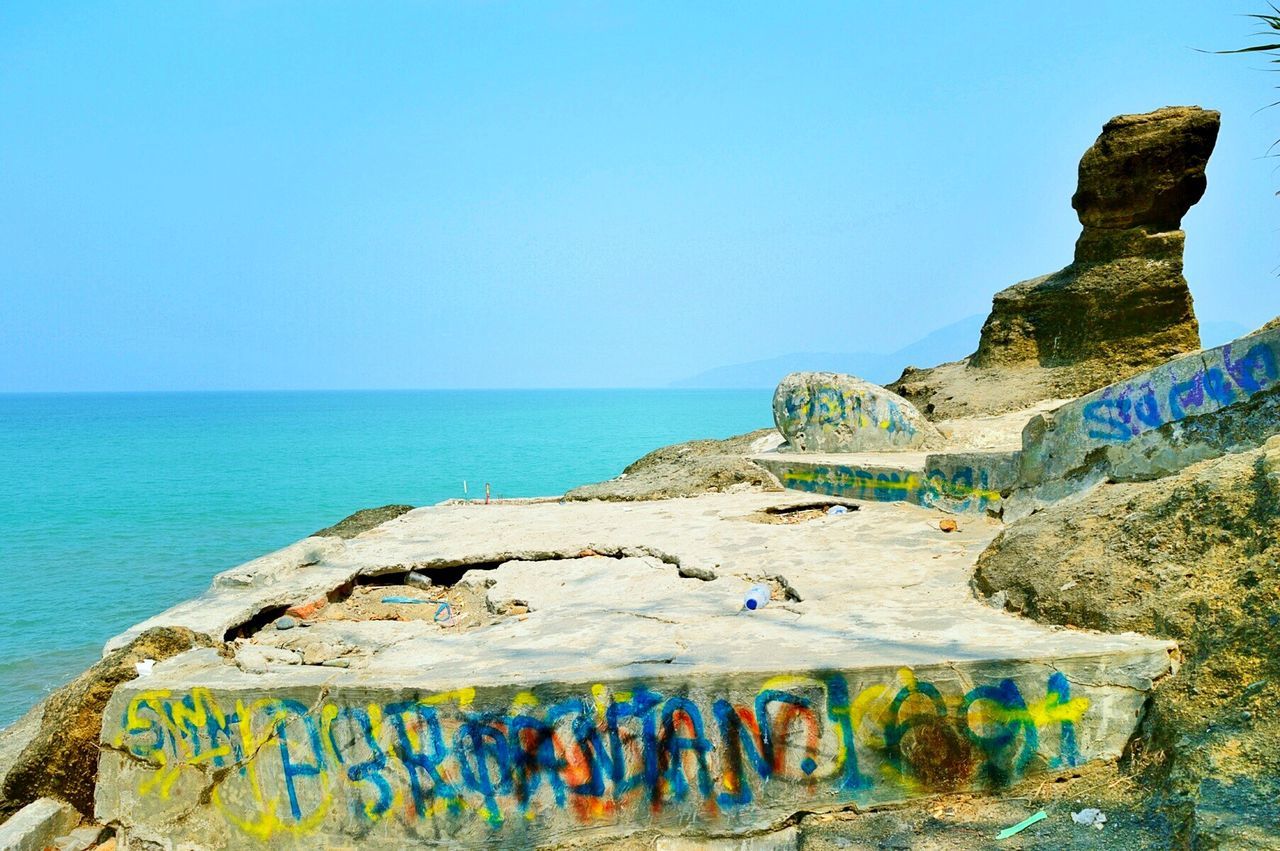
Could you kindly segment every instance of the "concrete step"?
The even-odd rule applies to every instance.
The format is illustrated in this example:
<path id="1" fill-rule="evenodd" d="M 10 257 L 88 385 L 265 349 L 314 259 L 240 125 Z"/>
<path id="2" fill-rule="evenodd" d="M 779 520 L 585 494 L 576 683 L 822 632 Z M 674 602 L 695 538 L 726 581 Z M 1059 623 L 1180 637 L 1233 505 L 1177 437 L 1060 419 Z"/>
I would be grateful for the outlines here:
<path id="1" fill-rule="evenodd" d="M 905 502 L 955 513 L 981 513 L 1000 510 L 1002 496 L 1016 484 L 1019 467 L 1019 452 L 1015 450 L 986 450 L 936 453 L 896 452 L 823 454 L 774 451 L 752 456 L 751 460 L 773 473 L 786 488 L 852 499 L 885 502 Z"/>
<path id="2" fill-rule="evenodd" d="M 943 534 L 929 513 L 912 505 L 869 503 L 835 516 L 785 493 L 717 495 L 659 502 L 441 506 L 415 511 L 329 551 L 321 564 L 274 569 L 258 586 L 216 582 L 205 601 L 252 595 L 278 603 L 287 584 L 312 571 L 389 581 L 413 568 L 445 578 L 474 565 L 447 594 L 470 588 L 480 602 L 453 628 L 430 620 L 350 620 L 336 601 L 301 627 L 260 629 L 237 648 L 241 663 L 203 648 L 171 659 L 115 691 L 105 715 L 97 799 L 97 819 L 119 825 L 125 838 L 210 848 L 404 847 L 411 844 L 488 844 L 517 847 L 639 833 L 725 837 L 780 825 L 795 813 L 890 803 L 950 790 L 996 790 L 1028 775 L 1118 756 L 1133 732 L 1152 682 L 1172 672 L 1171 644 L 1146 638 L 1049 629 L 979 603 L 967 587 L 974 560 L 1000 528 L 987 518 L 964 519 L 958 532 Z M 270 661 L 305 658 L 318 645 L 338 649 L 346 668 Z M 742 609 L 746 590 L 759 581 L 772 585 L 776 598 L 757 612 Z M 171 612 L 172 624 L 210 629 L 189 606 Z M 395 615 L 411 618 L 422 608 L 406 604 Z M 408 586 L 387 585 L 392 597 L 410 593 Z"/>

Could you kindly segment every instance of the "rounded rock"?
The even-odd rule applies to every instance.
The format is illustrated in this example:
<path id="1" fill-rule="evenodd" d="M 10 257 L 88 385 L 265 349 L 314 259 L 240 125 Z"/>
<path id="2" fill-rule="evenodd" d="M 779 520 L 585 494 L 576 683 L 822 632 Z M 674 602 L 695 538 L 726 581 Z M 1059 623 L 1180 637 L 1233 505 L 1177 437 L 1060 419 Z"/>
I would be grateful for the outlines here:
<path id="1" fill-rule="evenodd" d="M 803 452 L 849 452 L 926 449 L 939 447 L 943 441 L 941 434 L 910 402 L 885 388 L 850 375 L 819 372 L 800 372 L 788 375 L 778 384 L 773 401 L 774 422 L 792 450 Z"/>

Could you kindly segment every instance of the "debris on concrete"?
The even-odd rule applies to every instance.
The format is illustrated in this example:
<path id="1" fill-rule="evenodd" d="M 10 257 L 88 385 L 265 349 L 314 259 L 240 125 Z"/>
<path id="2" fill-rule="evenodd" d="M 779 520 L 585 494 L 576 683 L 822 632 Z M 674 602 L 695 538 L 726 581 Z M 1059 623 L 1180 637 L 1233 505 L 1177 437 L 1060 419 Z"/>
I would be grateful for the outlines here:
<path id="1" fill-rule="evenodd" d="M 1072 819 L 1077 824 L 1087 826 L 1091 826 L 1099 830 L 1103 830 L 1107 819 L 1106 815 L 1098 808 L 1086 808 L 1072 814 Z"/>
<path id="2" fill-rule="evenodd" d="M 1047 813 L 1042 810 L 1018 823 L 1007 828 L 999 832 L 995 838 L 998 840 L 1004 840 L 1012 837 L 1035 824 L 1047 818 Z"/>
<path id="3" fill-rule="evenodd" d="M 431 589 L 434 583 L 431 577 L 424 572 L 418 571 L 410 571 L 405 578 L 405 584 L 411 587 L 422 589 Z"/>
<path id="4" fill-rule="evenodd" d="M 312 617 L 322 609 L 327 606 L 329 601 L 326 596 L 320 596 L 308 602 L 291 606 L 286 610 L 285 615 L 293 618 L 297 620 L 302 621 Z"/>
<path id="5" fill-rule="evenodd" d="M 938 522 L 939 529 L 945 533 L 949 533 L 957 531 L 959 527 L 957 521 L 951 518 L 943 518 Z"/>
<path id="6" fill-rule="evenodd" d="M 618 505 L 603 502 L 445 505 L 420 510 L 353 540 L 325 569 L 354 576 L 302 630 L 259 629 L 234 640 L 238 658 L 247 643 L 302 654 L 302 665 L 274 665 L 262 675 L 204 649 L 159 667 L 151 682 L 119 688 L 106 714 L 97 815 L 143 834 L 233 848 L 244 830 L 212 808 L 202 768 L 173 768 L 169 798 L 153 795 L 157 765 L 183 766 L 224 745 L 252 755 L 252 770 L 218 775 L 218 806 L 235 813 L 265 811 L 282 830 L 298 827 L 315 846 L 349 844 L 358 827 L 347 820 L 368 789 L 338 767 L 367 759 L 372 735 L 394 795 L 413 800 L 407 762 L 427 746 L 460 802 L 456 816 L 432 823 L 457 843 L 497 839 L 515 846 L 609 837 L 638 828 L 685 833 L 692 818 L 714 835 L 760 834 L 796 814 L 850 806 L 845 769 L 857 756 L 860 807 L 909 800 L 939 791 L 989 789 L 992 771 L 1018 778 L 1064 760 L 1082 764 L 1118 758 L 1132 734 L 1151 683 L 1169 674 L 1171 645 L 1142 638 L 1050 631 L 982 606 L 968 587 L 974 559 L 1000 529 L 977 521 L 941 539 L 930 509 L 870 502 L 838 519 L 779 525 L 742 523 L 749 515 L 796 502 L 785 494 L 743 493 Z M 581 822 L 555 799 L 556 782 L 538 784 L 526 812 L 516 787 L 478 786 L 476 754 L 501 772 L 503 762 L 480 723 L 504 730 L 553 724 L 558 734 L 608 742 L 652 723 L 656 736 L 638 740 L 626 763 L 656 758 L 668 724 L 689 748 L 651 783 L 635 772 L 636 795 L 618 798 L 615 775 L 600 770 L 602 788 L 581 803 L 622 800 L 610 817 Z M 1016 749 L 992 743 L 988 710 L 959 712 L 966 698 L 985 706 L 1035 706 L 1036 736 L 1018 736 Z M 904 691 L 912 720 L 898 742 L 862 732 L 847 744 L 842 723 L 856 700 L 866 722 L 891 730 L 894 697 Z M 767 784 L 753 761 L 736 768 L 724 737 L 745 742 L 767 727 L 776 749 Z M 161 739 L 127 718 L 238 717 L 245 706 L 244 722 L 224 728 L 178 727 Z M 367 841 L 393 848 L 429 826 L 412 814 L 379 820 Z M 384 603 L 400 595 L 464 608 L 457 628 L 434 622 L 434 605 Z M 439 744 L 397 745 L 400 726 L 440 724 Z M 753 797 L 728 820 L 710 821 L 708 802 L 746 793 Z M 753 584 L 769 587 L 770 604 L 743 618 L 743 599 Z M 567 787 L 583 783 L 571 757 L 547 769 Z M 403 584 L 409 570 L 429 571 L 441 584 L 428 591 Z M 288 735 L 288 749 L 257 746 L 264 730 Z M 781 565 L 803 602 L 785 598 L 777 569 Z M 339 755 L 312 748 L 311 728 Z M 522 549 L 530 560 L 493 561 Z M 298 792 L 296 817 L 285 784 Z M 1059 734 L 1065 716 L 1075 735 Z"/>
<path id="7" fill-rule="evenodd" d="M 767 605 L 771 597 L 771 590 L 768 585 L 762 584 L 756 584 L 749 589 L 744 599 L 744 608 L 753 611 L 762 608 Z"/>
<path id="8" fill-rule="evenodd" d="M 138 676 L 143 677 L 148 676 L 152 673 L 156 660 L 152 659 L 144 659 L 135 663 L 135 669 Z"/>

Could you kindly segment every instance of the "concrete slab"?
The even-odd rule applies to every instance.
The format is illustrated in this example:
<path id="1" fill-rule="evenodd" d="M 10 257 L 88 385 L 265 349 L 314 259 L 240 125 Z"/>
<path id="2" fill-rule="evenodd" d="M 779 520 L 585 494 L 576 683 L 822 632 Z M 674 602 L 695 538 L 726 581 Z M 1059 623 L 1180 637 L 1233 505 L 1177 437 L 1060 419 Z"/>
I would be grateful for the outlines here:
<path id="1" fill-rule="evenodd" d="M 343 645 L 347 668 L 289 663 L 278 631 L 267 628 L 246 642 L 265 649 L 249 671 L 211 649 L 182 654 L 116 690 L 105 716 L 96 814 L 134 837 L 206 848 L 490 843 L 515 847 L 650 832 L 723 837 L 781 825 L 792 813 L 898 801 L 942 790 L 996 788 L 1030 773 L 1118 756 L 1133 731 L 1150 684 L 1171 671 L 1171 645 L 1134 635 L 1114 636 L 1043 628 L 975 601 L 967 585 L 975 559 L 1000 527 L 983 517 L 965 520 L 954 534 L 940 532 L 936 513 L 908 505 L 868 503 L 851 512 L 790 523 L 758 522 L 804 500 L 786 493 L 718 495 L 660 502 L 451 505 L 416 510 L 325 553 L 318 564 L 273 570 L 258 590 L 274 599 L 291 574 L 387 582 L 413 568 L 446 579 L 464 569 L 492 612 L 521 611 L 467 631 L 423 621 L 316 621 L 286 633 Z M 744 611 L 742 597 L 758 581 L 780 590 L 765 609 Z M 206 599 L 216 611 L 224 594 L 243 604 L 248 589 L 219 581 Z M 193 607 L 177 607 L 164 617 L 211 625 Z"/>
<path id="2" fill-rule="evenodd" d="M 40 798 L 20 810 L 0 826 L 0 851 L 42 851 L 53 844 L 55 840 L 79 823 L 80 816 L 73 807 L 63 802 L 48 798 Z"/>

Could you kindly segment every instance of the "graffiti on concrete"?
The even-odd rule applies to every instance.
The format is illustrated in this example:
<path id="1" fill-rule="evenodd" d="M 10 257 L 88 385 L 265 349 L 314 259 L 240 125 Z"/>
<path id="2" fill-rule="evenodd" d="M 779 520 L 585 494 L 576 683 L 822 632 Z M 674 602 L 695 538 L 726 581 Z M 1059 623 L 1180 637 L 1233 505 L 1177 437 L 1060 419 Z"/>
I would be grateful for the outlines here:
<path id="1" fill-rule="evenodd" d="M 854 499 L 888 502 L 904 501 L 929 507 L 944 507 L 957 512 L 982 512 L 1000 505 L 1001 493 L 992 486 L 990 472 L 985 469 L 965 465 L 949 471 L 938 468 L 931 469 L 923 476 L 911 471 L 895 469 L 869 469 L 846 465 L 806 465 L 787 466 L 779 474 L 780 483 L 786 488 Z"/>
<path id="2" fill-rule="evenodd" d="M 1088 698 L 1073 695 L 1062 673 L 1051 674 L 1040 695 L 1026 694 L 1009 678 L 951 693 L 903 668 L 894 681 L 868 684 L 854 692 L 843 675 L 831 673 L 774 677 L 745 693 L 720 693 L 701 685 L 673 690 L 639 682 L 612 689 L 601 684 L 571 697 L 548 686 L 543 696 L 528 690 L 489 706 L 471 689 L 383 702 L 329 695 L 310 705 L 289 697 L 222 697 L 207 689 L 142 691 L 125 706 L 114 746 L 137 761 L 139 797 L 168 799 L 184 772 L 210 783 L 198 799 L 215 807 L 235 830 L 260 841 L 323 829 L 359 836 L 388 820 L 392 829 L 436 836 L 537 829 L 540 823 L 565 817 L 575 824 L 661 820 L 665 811 L 682 821 L 720 819 L 768 801 L 792 799 L 837 802 L 867 800 L 886 787 L 909 793 L 1006 785 L 1031 769 L 1075 765 L 1080 757 L 1075 728 L 1090 705 Z"/>
<path id="3" fill-rule="evenodd" d="M 888 433 L 902 433 L 911 437 L 917 430 L 894 400 L 880 396 L 875 397 L 851 392 L 847 393 L 842 388 L 828 385 L 816 387 L 807 393 L 792 393 L 785 396 L 779 408 L 779 429 L 785 434 L 795 433 L 807 428 L 831 429 L 846 425 L 861 429 L 877 428 Z"/>
<path id="4" fill-rule="evenodd" d="M 1158 368 L 1130 381 L 1111 385 L 1083 407 L 1082 414 L 1089 439 L 1108 442 L 1123 442 L 1143 433 L 1197 414 L 1211 412 L 1248 398 L 1275 385 L 1280 376 L 1277 353 L 1270 342 L 1262 339 L 1249 347 L 1241 357 L 1234 357 L 1233 343 L 1204 353 L 1197 369 L 1181 374 L 1174 366 Z"/>

